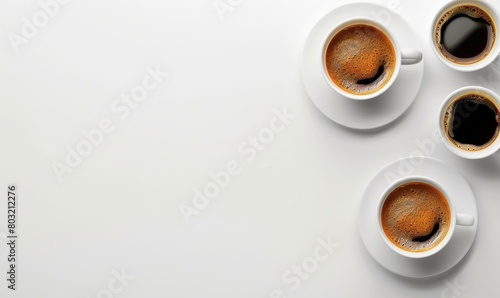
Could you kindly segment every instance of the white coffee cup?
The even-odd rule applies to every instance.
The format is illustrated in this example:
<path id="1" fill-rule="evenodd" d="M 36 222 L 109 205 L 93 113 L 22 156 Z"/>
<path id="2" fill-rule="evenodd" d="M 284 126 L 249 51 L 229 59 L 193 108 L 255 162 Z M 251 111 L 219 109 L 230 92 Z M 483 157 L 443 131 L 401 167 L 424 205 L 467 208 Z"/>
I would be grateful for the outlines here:
<path id="1" fill-rule="evenodd" d="M 450 1 L 437 12 L 434 17 L 431 28 L 431 46 L 439 60 L 451 68 L 460 71 L 467 72 L 479 70 L 493 63 L 496 59 L 500 59 L 500 44 L 498 41 L 498 25 L 500 24 L 497 12 L 496 11 L 493 6 L 485 2 L 476 0 L 473 1 L 469 0 L 453 0 L 455 1 Z M 495 28 L 495 33 L 491 42 L 493 43 L 491 50 L 481 59 L 475 62 L 468 64 L 461 64 L 446 58 L 439 48 L 440 47 L 438 43 L 436 33 L 439 22 L 444 15 L 449 11 L 455 8 L 464 5 L 471 6 L 475 6 L 487 13 L 493 22 L 492 26 Z"/>
<path id="2" fill-rule="evenodd" d="M 449 242 L 453 236 L 456 226 L 470 226 L 474 225 L 475 220 L 474 216 L 468 214 L 458 213 L 456 211 L 454 202 L 447 191 L 435 180 L 429 177 L 423 176 L 409 176 L 395 181 L 387 187 L 379 199 L 378 208 L 378 228 L 380 235 L 387 246 L 400 255 L 404 257 L 416 259 L 429 257 L 441 251 Z M 442 193 L 448 204 L 450 212 L 450 224 L 447 232 L 443 239 L 435 246 L 428 250 L 415 252 L 403 249 L 391 242 L 385 233 L 382 224 L 382 209 L 386 199 L 392 191 L 398 187 L 411 182 L 420 182 L 428 184 L 435 187 L 437 189 Z"/>
<path id="3" fill-rule="evenodd" d="M 341 22 L 335 26 L 325 38 L 322 50 L 321 61 L 323 76 L 326 81 L 336 92 L 345 97 L 356 100 L 365 100 L 377 97 L 389 89 L 396 79 L 398 75 L 401 65 L 407 65 L 419 63 L 422 59 L 422 54 L 420 50 L 416 49 L 401 49 L 394 36 L 385 25 L 373 19 L 367 18 L 352 18 Z M 368 94 L 360 94 L 350 93 L 344 90 L 335 84 L 329 76 L 325 61 L 327 49 L 332 39 L 342 30 L 353 25 L 366 25 L 375 27 L 385 34 L 393 47 L 395 55 L 395 66 L 392 75 L 382 88 Z"/>
<path id="4" fill-rule="evenodd" d="M 495 136 L 490 144 L 486 145 L 481 149 L 473 151 L 459 148 L 450 137 L 448 131 L 445 131 L 445 125 L 444 125 L 446 110 L 454 103 L 456 99 L 468 94 L 478 94 L 489 99 L 491 103 L 495 105 L 497 110 L 500 111 L 500 96 L 494 92 L 486 88 L 478 86 L 468 86 L 456 90 L 449 94 L 443 102 L 439 110 L 438 119 L 439 131 L 444 144 L 452 152 L 458 156 L 469 159 L 479 159 L 487 157 L 496 153 L 500 148 L 500 132 Z M 464 111 L 460 117 L 467 117 L 472 110 L 468 111 Z"/>

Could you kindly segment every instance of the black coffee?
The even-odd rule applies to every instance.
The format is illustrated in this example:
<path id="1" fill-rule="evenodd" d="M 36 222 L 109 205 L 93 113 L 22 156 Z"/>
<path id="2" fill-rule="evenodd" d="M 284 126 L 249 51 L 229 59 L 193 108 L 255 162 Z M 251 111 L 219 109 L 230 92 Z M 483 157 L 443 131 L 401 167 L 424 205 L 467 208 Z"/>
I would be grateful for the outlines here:
<path id="1" fill-rule="evenodd" d="M 444 128 L 447 133 L 449 138 L 458 148 L 470 151 L 480 150 L 485 148 L 491 144 L 497 137 L 499 133 L 500 117 L 500 113 L 497 106 L 485 96 L 478 94 L 466 94 L 456 99 L 449 107 L 445 115 Z"/>
<path id="2" fill-rule="evenodd" d="M 478 62 L 488 54 L 492 47 L 495 39 L 495 26 L 490 16 L 485 11 L 478 7 L 471 5 L 463 5 L 452 9 L 445 13 L 441 18 L 436 27 L 436 41 L 442 54 L 450 61 L 461 64 L 468 64 Z"/>

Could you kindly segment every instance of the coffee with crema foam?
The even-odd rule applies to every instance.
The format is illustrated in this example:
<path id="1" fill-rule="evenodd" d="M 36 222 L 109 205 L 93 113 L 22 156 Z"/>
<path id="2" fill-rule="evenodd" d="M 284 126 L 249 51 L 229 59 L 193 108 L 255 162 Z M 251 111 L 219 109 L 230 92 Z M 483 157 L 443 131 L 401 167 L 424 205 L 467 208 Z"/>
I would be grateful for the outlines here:
<path id="1" fill-rule="evenodd" d="M 346 27 L 334 35 L 326 50 L 324 63 L 329 76 L 333 83 L 346 92 L 357 95 L 362 95 L 374 93 L 388 83 L 395 70 L 396 64 L 396 55 L 394 47 L 387 35 L 376 27 L 364 24 L 357 24 Z"/>
<path id="2" fill-rule="evenodd" d="M 385 234 L 390 241 L 398 247 L 404 250 L 412 252 L 421 252 L 429 250 L 433 248 L 443 240 L 447 233 L 450 225 L 451 217 L 450 207 L 444 195 L 435 187 L 427 183 L 421 182 L 410 182 L 395 188 L 386 198 L 383 205 L 381 215 L 381 223 Z"/>

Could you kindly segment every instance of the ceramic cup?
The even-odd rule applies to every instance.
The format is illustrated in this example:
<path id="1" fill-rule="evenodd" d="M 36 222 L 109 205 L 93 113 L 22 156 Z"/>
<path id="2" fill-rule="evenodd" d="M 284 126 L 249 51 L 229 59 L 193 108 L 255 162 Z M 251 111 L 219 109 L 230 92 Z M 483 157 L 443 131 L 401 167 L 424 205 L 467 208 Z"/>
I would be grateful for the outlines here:
<path id="1" fill-rule="evenodd" d="M 430 177 L 420 176 L 409 176 L 396 181 L 390 184 L 379 198 L 378 211 L 378 228 L 380 235 L 387 246 L 391 248 L 396 253 L 404 257 L 416 259 L 419 258 L 425 258 L 434 255 L 446 247 L 455 232 L 455 228 L 457 225 L 462 226 L 472 226 L 476 219 L 471 215 L 459 213 L 456 212 L 454 203 L 448 192 L 436 181 Z M 445 236 L 436 246 L 424 251 L 412 251 L 403 249 L 393 243 L 388 237 L 384 231 L 382 224 L 382 209 L 386 199 L 390 193 L 398 187 L 413 182 L 420 182 L 428 184 L 434 187 L 442 193 L 448 204 L 450 212 L 450 224 Z"/>
<path id="2" fill-rule="evenodd" d="M 439 131 L 444 144 L 452 152 L 458 156 L 469 159 L 479 159 L 487 157 L 496 153 L 500 148 L 500 138 L 499 134 L 500 124 L 500 96 L 494 92 L 486 88 L 478 86 L 468 86 L 456 90 L 449 94 L 443 102 L 439 110 L 438 119 Z M 464 105 L 460 110 L 453 112 L 454 119 L 448 120 L 450 110 L 450 106 L 454 106 L 458 100 L 464 97 L 478 95 L 488 99 L 492 106 L 497 112 L 496 118 L 497 124 L 497 134 L 493 136 L 489 142 L 481 146 L 464 145 L 454 140 L 451 135 L 453 128 L 457 127 L 468 120 L 478 108 L 476 105 Z M 479 131 L 472 134 L 479 134 Z M 485 118 L 481 118 L 483 122 Z M 444 124 L 448 121 L 448 125 Z"/>
<path id="3" fill-rule="evenodd" d="M 379 96 L 388 90 L 397 78 L 401 65 L 407 65 L 419 63 L 422 59 L 422 54 L 420 50 L 416 49 L 401 49 L 395 37 L 385 25 L 375 20 L 368 18 L 352 18 L 341 22 L 335 26 L 325 38 L 323 44 L 321 59 L 323 77 L 330 86 L 330 87 L 343 96 L 355 100 L 365 100 L 377 97 Z M 395 54 L 395 64 L 393 72 L 389 80 L 386 81 L 384 85 L 374 92 L 366 94 L 359 94 L 348 92 L 338 86 L 331 78 L 328 72 L 326 64 L 326 53 L 329 45 L 333 38 L 341 31 L 353 25 L 366 25 L 375 27 L 385 34 L 393 49 Z"/>
<path id="4" fill-rule="evenodd" d="M 431 28 L 431 45 L 434 52 L 441 62 L 453 69 L 465 72 L 475 71 L 483 68 L 491 64 L 498 58 L 497 63 L 500 63 L 500 44 L 498 41 L 498 29 L 499 19 L 496 10 L 489 4 L 483 1 L 471 0 L 455 0 L 450 1 L 439 10 L 434 16 Z M 475 58 L 465 59 L 461 59 L 454 56 L 443 49 L 442 40 L 444 40 L 439 28 L 442 28 L 440 24 L 444 19 L 452 17 L 461 11 L 462 7 L 468 7 L 471 9 L 477 8 L 483 11 L 487 14 L 486 18 L 491 21 L 492 33 L 488 38 L 488 44 L 492 45 Z M 464 29 L 458 31 L 464 36 L 450 36 L 450 43 L 455 44 L 461 39 L 470 38 L 477 33 L 471 33 L 473 30 Z M 467 19 L 463 22 L 467 23 Z"/>

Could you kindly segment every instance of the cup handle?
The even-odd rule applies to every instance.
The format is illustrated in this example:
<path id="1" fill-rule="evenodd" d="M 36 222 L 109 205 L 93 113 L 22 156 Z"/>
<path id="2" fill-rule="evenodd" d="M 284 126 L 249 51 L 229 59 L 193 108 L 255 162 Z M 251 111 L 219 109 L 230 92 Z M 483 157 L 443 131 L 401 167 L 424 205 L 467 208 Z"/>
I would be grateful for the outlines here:
<path id="1" fill-rule="evenodd" d="M 417 49 L 413 49 L 409 48 L 410 49 L 402 49 L 401 52 L 401 64 L 404 65 L 409 65 L 419 63 L 422 59 L 422 53 L 421 51 Z"/>
<path id="2" fill-rule="evenodd" d="M 456 215 L 456 223 L 457 225 L 466 226 L 471 226 L 474 224 L 475 220 L 475 219 L 472 215 L 466 214 L 462 214 L 460 213 Z"/>

